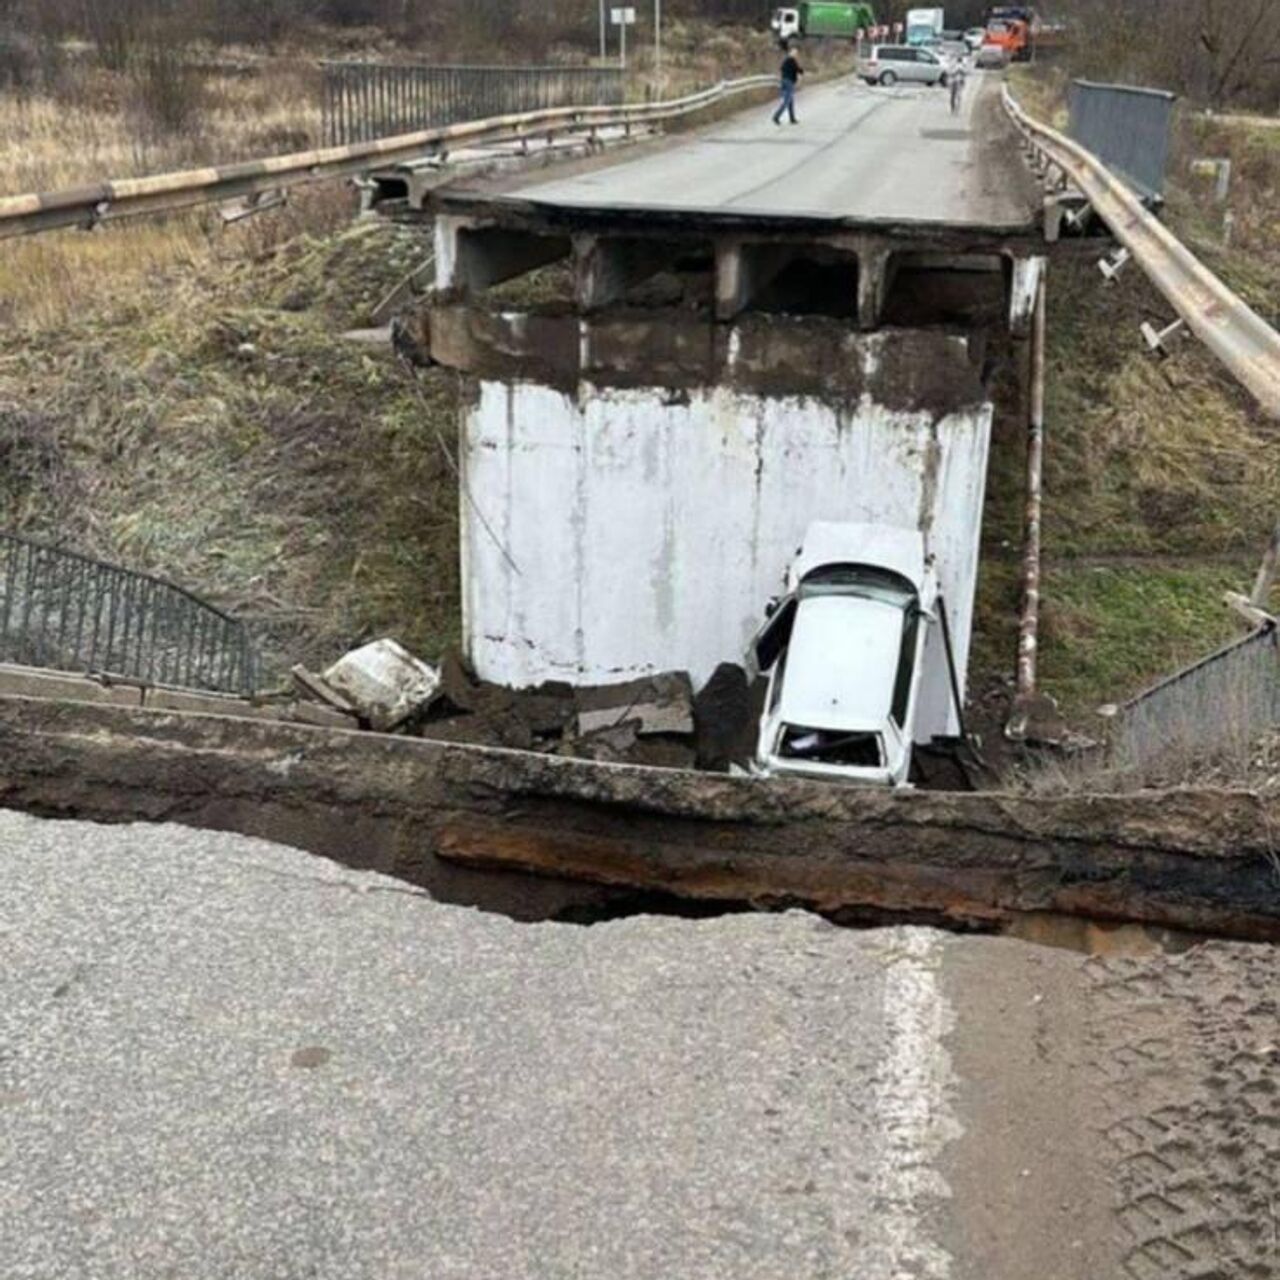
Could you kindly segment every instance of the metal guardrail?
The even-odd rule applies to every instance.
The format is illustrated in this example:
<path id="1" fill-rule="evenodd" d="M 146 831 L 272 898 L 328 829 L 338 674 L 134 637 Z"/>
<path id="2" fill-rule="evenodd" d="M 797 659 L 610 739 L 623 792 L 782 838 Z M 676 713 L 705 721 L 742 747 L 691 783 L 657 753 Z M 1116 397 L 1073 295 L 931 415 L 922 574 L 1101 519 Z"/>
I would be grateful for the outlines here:
<path id="1" fill-rule="evenodd" d="M 246 625 L 172 583 L 11 533 L 0 533 L 0 661 L 71 671 L 96 673 L 151 684 L 248 695 L 254 691 L 256 661 Z"/>
<path id="2" fill-rule="evenodd" d="M 1255 397 L 1267 415 L 1280 419 L 1280 334 L 1214 275 L 1146 208 L 1121 178 L 1114 175 L 1098 157 L 1067 137 L 1027 115 L 1005 87 L 1004 108 L 1033 151 L 1070 178 L 1096 212 L 1189 327 Z"/>
<path id="3" fill-rule="evenodd" d="M 104 182 L 73 189 L 0 198 L 0 239 L 68 227 L 89 227 L 125 217 L 158 214 L 273 192 L 299 185 L 359 174 L 374 165 L 445 156 L 460 149 L 507 141 L 529 140 L 568 133 L 591 133 L 604 128 L 655 124 L 699 112 L 737 94 L 774 85 L 774 76 L 757 76 L 724 83 L 677 100 L 621 106 L 594 106 L 554 108 L 429 129 L 370 142 L 333 147 L 226 166 Z"/>
<path id="4" fill-rule="evenodd" d="M 1164 192 L 1173 109 L 1177 96 L 1165 91 L 1125 85 L 1103 84 L 1079 79 L 1072 81 L 1069 92 L 1069 136 L 1127 179 L 1146 198 L 1161 198 Z"/>
<path id="5" fill-rule="evenodd" d="M 334 62 L 323 64 L 322 135 L 327 146 L 337 146 L 498 115 L 567 106 L 622 105 L 627 77 L 619 67 L 556 67 L 438 66 Z"/>

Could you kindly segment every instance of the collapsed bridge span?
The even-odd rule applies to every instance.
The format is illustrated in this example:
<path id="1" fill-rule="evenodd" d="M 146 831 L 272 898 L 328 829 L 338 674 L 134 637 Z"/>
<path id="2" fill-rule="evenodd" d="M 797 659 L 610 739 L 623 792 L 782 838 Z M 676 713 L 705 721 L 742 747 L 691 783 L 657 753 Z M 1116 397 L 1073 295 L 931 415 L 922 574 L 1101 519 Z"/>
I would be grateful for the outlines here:
<path id="1" fill-rule="evenodd" d="M 486 906 L 526 920 L 571 915 L 645 890 L 694 903 L 809 907 L 841 920 L 913 919 L 995 932 L 1040 912 L 1161 926 L 1248 940 L 1280 941 L 1280 900 L 1273 840 L 1280 802 L 1248 793 L 1207 790 L 1051 797 L 1006 794 L 880 793 L 808 781 L 746 779 L 577 760 L 371 734 L 87 704 L 0 699 L 0 747 L 9 763 L 0 780 L 0 805 L 43 815 L 110 821 L 168 821 L 261 837 L 401 878 L 444 900 Z"/>

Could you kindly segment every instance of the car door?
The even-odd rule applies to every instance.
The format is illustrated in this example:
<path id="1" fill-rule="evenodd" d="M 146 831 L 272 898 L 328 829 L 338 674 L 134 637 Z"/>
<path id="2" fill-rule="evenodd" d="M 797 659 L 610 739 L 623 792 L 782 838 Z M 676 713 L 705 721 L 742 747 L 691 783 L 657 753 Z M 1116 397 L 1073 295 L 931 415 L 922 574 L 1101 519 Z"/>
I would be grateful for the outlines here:
<path id="1" fill-rule="evenodd" d="M 934 84 L 939 79 L 942 73 L 942 66 L 936 55 L 926 50 L 916 50 L 916 65 L 913 78 L 919 82 L 927 84 Z"/>
<path id="2" fill-rule="evenodd" d="M 797 596 L 792 592 L 777 601 L 765 622 L 751 642 L 748 651 L 749 666 L 753 669 L 752 674 L 764 674 L 772 668 L 789 643 L 794 626 L 798 605 Z"/>

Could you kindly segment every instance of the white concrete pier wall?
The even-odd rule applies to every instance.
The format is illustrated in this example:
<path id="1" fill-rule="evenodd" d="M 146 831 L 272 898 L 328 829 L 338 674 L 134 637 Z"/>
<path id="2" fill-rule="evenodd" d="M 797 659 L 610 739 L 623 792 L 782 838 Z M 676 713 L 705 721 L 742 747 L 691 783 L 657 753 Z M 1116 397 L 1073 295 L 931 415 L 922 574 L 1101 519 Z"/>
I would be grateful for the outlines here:
<path id="1" fill-rule="evenodd" d="M 875 521 L 925 529 L 948 600 L 960 673 L 967 671 L 992 412 L 989 403 L 949 414 L 895 412 L 867 402 L 845 412 L 814 398 L 765 397 L 722 388 L 674 394 L 664 389 L 583 389 L 577 396 L 538 385 L 485 381 L 464 419 L 463 575 L 465 644 L 480 676 L 513 687 L 556 679 L 603 684 L 661 670 L 686 669 L 698 685 L 723 661 L 739 661 L 811 520 Z M 933 628 L 923 693 L 920 741 L 957 732 L 940 638 Z"/>

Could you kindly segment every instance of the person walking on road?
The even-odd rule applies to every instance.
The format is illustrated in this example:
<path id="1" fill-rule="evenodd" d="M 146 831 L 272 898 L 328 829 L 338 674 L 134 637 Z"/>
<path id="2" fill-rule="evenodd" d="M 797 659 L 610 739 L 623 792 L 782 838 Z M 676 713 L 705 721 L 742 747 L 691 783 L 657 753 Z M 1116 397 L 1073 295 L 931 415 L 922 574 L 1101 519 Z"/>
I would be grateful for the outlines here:
<path id="1" fill-rule="evenodd" d="M 790 122 L 793 126 L 798 123 L 795 110 L 795 99 L 799 78 L 804 72 L 797 59 L 794 51 L 790 46 L 786 46 L 780 72 L 781 99 L 777 110 L 772 118 L 775 125 L 780 125 L 784 113 L 789 115 Z"/>
<path id="2" fill-rule="evenodd" d="M 957 63 L 949 78 L 950 106 L 951 114 L 956 115 L 960 112 L 965 84 L 965 68 L 963 63 Z"/>

